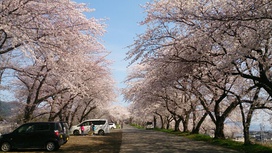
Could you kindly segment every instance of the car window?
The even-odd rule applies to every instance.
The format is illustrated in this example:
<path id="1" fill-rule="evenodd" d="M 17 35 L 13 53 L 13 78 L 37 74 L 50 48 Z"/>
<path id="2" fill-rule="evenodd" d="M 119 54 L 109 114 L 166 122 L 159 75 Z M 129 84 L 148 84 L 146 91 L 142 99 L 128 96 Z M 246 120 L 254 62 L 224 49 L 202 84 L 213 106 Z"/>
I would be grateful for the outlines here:
<path id="1" fill-rule="evenodd" d="M 146 125 L 152 125 L 152 122 L 147 122 Z"/>
<path id="2" fill-rule="evenodd" d="M 27 133 L 35 132 L 34 131 L 34 125 L 31 125 L 27 127 L 26 132 Z"/>
<path id="3" fill-rule="evenodd" d="M 80 125 L 82 126 L 86 126 L 90 125 L 89 121 L 85 121 L 87 122 L 84 122 Z"/>
<path id="4" fill-rule="evenodd" d="M 67 123 L 63 123 L 63 126 L 67 129 L 69 129 L 69 127 Z"/>
<path id="5" fill-rule="evenodd" d="M 62 123 L 63 127 L 63 131 L 64 133 L 68 133 L 68 131 L 69 127 L 67 123 Z"/>
<path id="6" fill-rule="evenodd" d="M 107 122 L 102 120 L 100 121 L 93 121 L 91 122 L 95 125 L 103 125 Z"/>
<path id="7" fill-rule="evenodd" d="M 25 126 L 21 126 L 18 130 L 18 133 L 29 133 L 34 131 L 34 125 L 23 125 Z"/>
<path id="8" fill-rule="evenodd" d="M 57 128 L 59 131 L 63 131 L 63 129 L 61 123 L 57 123 Z"/>
<path id="9" fill-rule="evenodd" d="M 36 124 L 35 126 L 35 130 L 38 131 L 48 131 L 50 129 L 50 125 L 48 124 Z"/>

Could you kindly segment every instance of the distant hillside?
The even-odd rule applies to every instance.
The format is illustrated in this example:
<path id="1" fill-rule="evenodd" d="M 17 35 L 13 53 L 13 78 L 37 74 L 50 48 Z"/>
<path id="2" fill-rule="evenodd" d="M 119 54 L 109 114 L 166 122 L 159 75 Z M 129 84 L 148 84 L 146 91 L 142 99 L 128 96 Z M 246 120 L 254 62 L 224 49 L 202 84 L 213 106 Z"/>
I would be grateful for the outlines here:
<path id="1" fill-rule="evenodd" d="M 10 116 L 15 113 L 14 110 L 18 110 L 17 109 L 19 106 L 17 102 L 6 102 L 0 101 L 0 118 L 5 118 Z"/>

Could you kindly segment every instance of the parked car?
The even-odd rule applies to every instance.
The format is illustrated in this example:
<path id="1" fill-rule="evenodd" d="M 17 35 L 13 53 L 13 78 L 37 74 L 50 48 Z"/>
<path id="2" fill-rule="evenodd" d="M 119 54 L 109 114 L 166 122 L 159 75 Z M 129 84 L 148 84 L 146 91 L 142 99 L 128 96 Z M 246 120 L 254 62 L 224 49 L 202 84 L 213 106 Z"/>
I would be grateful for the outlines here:
<path id="1" fill-rule="evenodd" d="M 146 125 L 146 129 L 153 129 L 154 127 L 153 122 L 147 122 Z"/>
<path id="2" fill-rule="evenodd" d="M 107 134 L 105 133 L 110 133 L 108 121 L 107 119 L 88 119 L 90 120 L 86 120 L 77 125 L 72 126 L 70 129 L 70 133 L 74 135 L 88 134 L 91 130 L 93 130 L 93 134 L 102 135 Z M 82 125 L 84 129 L 84 133 L 81 132 L 81 127 Z"/>
<path id="3" fill-rule="evenodd" d="M 116 124 L 114 123 L 109 123 L 109 128 L 112 129 L 116 129 Z"/>
<path id="4" fill-rule="evenodd" d="M 32 149 L 45 149 L 48 151 L 59 150 L 60 146 L 64 144 L 65 140 L 63 139 L 64 133 L 63 128 L 63 124 L 60 122 L 34 122 L 30 123 L 26 123 L 20 126 L 12 132 L 8 134 L 2 134 L 0 140 L 0 142 L 1 150 L 5 152 L 9 151 L 13 149 L 25 149 L 23 148 Z M 67 136 L 65 139 L 68 141 Z"/>

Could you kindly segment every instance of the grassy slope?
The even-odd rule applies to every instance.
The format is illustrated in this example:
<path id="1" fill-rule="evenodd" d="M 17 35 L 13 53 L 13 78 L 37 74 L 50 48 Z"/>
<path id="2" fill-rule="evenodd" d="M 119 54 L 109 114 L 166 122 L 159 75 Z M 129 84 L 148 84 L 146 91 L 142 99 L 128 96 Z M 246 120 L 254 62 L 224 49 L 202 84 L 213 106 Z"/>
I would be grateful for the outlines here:
<path id="1" fill-rule="evenodd" d="M 223 140 L 219 139 L 214 139 L 209 136 L 201 134 L 196 134 L 184 133 L 177 131 L 170 130 L 164 129 L 157 129 L 157 128 L 153 130 L 155 130 L 172 134 L 180 136 L 183 136 L 196 141 L 203 141 L 216 145 L 228 148 L 239 151 L 239 152 L 250 153 L 272 153 L 272 148 L 270 147 L 257 144 L 247 145 L 242 144 L 244 143 L 234 141 L 227 139 Z M 139 128 L 143 128 L 143 127 L 135 125 L 131 125 Z"/>
<path id="2" fill-rule="evenodd" d="M 154 129 L 156 130 L 173 134 L 186 137 L 197 141 L 205 141 L 212 144 L 217 145 L 235 150 L 246 153 L 272 153 L 272 148 L 270 147 L 257 144 L 247 145 L 242 144 L 244 143 L 233 141 L 228 139 L 224 140 L 218 139 L 214 139 L 206 135 L 200 134 L 193 134 L 178 132 L 176 132 L 172 130 L 158 129 Z"/>

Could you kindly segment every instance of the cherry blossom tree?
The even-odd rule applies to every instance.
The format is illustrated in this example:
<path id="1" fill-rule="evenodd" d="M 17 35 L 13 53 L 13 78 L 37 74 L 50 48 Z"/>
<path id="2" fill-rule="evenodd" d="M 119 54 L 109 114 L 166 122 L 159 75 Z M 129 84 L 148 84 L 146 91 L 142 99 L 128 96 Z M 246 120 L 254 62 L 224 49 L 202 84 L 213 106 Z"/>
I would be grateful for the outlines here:
<path id="1" fill-rule="evenodd" d="M 114 101 L 115 99 L 114 86 L 115 84 L 111 76 L 110 70 L 108 68 L 108 63 L 105 59 L 101 58 L 95 59 L 90 59 L 82 60 L 88 56 L 83 54 L 82 57 L 78 57 L 75 63 L 77 65 L 70 68 L 66 64 L 67 75 L 74 75 L 68 80 L 69 84 L 73 85 L 67 97 L 66 98 L 72 101 L 76 100 L 78 104 L 69 105 L 69 109 L 74 109 L 70 110 L 74 115 L 80 113 L 75 110 L 82 112 L 82 114 L 78 116 L 80 121 L 86 118 L 90 112 L 94 109 L 104 107 L 108 105 L 110 101 Z M 57 101 L 62 98 L 58 98 L 50 102 L 61 106 L 63 102 Z M 58 110 L 58 106 L 54 109 Z M 71 57 L 70 59 L 75 59 Z M 68 63 L 73 63 L 72 61 Z M 82 61 L 77 60 L 81 59 Z M 66 72 L 61 73 L 65 74 Z"/>
<path id="2" fill-rule="evenodd" d="M 100 42 L 100 37 L 105 31 L 103 21 L 93 18 L 87 19 L 83 12 L 92 12 L 92 9 L 87 8 L 85 4 L 78 4 L 72 1 L 36 0 L 6 0 L 1 2 L 0 45 L 0 52 L 1 58 L 8 57 L 13 60 L 7 64 L 1 62 L 0 69 L 1 73 L 6 69 L 12 69 L 18 78 L 17 83 L 17 94 L 21 102 L 25 102 L 25 115 L 24 120 L 25 122 L 33 119 L 33 113 L 38 112 L 38 107 L 43 107 L 44 113 L 48 115 L 49 120 L 54 120 L 57 116 L 61 119 L 69 119 L 69 113 L 78 106 L 82 106 L 77 113 L 77 115 L 81 114 L 82 119 L 88 115 L 93 109 L 107 104 L 114 99 L 115 95 L 113 88 L 114 84 L 108 67 L 110 63 L 105 58 L 108 53 Z M 75 102 L 80 104 L 73 105 Z"/>
<path id="3" fill-rule="evenodd" d="M 18 73 L 17 77 L 23 85 L 18 85 L 19 87 L 18 86 L 19 90 L 21 87 L 20 93 L 18 98 L 23 101 L 25 100 L 26 104 L 24 112 L 24 122 L 26 122 L 32 119 L 33 118 L 32 116 L 35 110 L 38 106 L 39 104 L 43 102 L 47 99 L 53 96 L 66 90 L 67 89 L 62 89 L 58 90 L 53 88 L 48 84 L 50 83 L 46 83 L 49 71 L 51 70 L 46 67 L 47 66 L 37 66 L 36 68 L 32 67 L 28 69 L 24 69 L 28 71 L 29 72 L 22 72 Z"/>
<path id="4" fill-rule="evenodd" d="M 239 94 L 246 94 L 239 90 L 239 81 L 248 82 L 248 89 L 260 87 L 265 90 L 264 94 L 270 95 L 271 69 L 270 59 L 271 55 L 271 8 L 271 2 L 267 0 L 257 1 L 224 0 L 208 1 L 184 1 L 180 0 L 174 1 L 159 0 L 146 4 L 145 8 L 147 16 L 142 24 L 147 25 L 147 29 L 145 33 L 138 36 L 127 57 L 133 63 L 140 60 L 141 64 L 147 63 L 156 59 L 155 67 L 164 67 L 170 63 L 178 63 L 175 67 L 171 67 L 173 71 L 169 76 L 167 81 L 161 75 L 165 72 L 156 73 L 164 83 L 171 84 L 175 78 L 182 80 L 189 78 L 193 78 L 199 80 L 200 86 L 193 92 L 216 125 L 215 138 L 224 138 L 224 121 L 241 102 L 239 99 Z M 179 86 L 186 86 L 182 84 Z"/>
<path id="5" fill-rule="evenodd" d="M 74 103 L 75 101 L 74 107 L 76 107 L 73 112 L 75 114 L 82 113 L 78 116 L 80 121 L 86 118 L 91 111 L 99 106 L 103 106 L 108 105 L 110 101 L 114 100 L 113 87 L 114 83 L 106 66 L 104 61 L 100 58 L 99 61 L 91 61 L 89 58 L 81 62 L 79 60 L 75 63 L 76 67 L 70 64 L 73 62 L 73 58 L 66 58 L 69 63 L 64 65 L 66 66 L 61 68 L 59 64 L 58 67 L 54 67 L 45 72 L 40 68 L 37 72 L 37 78 L 29 75 L 25 75 L 22 78 L 22 72 L 20 75 L 20 81 L 25 83 L 26 87 L 33 86 L 34 89 L 28 90 L 20 94 L 31 96 L 27 100 L 26 108 L 31 107 L 31 111 L 26 111 L 25 115 L 26 114 L 31 115 L 39 104 L 46 102 L 50 108 L 50 113 L 48 110 L 46 114 L 50 114 L 49 119 L 51 121 L 58 117 L 62 120 L 66 118 L 67 123 L 69 118 L 68 116 L 64 116 L 63 112 L 72 107 L 74 106 L 69 103 Z M 30 120 L 30 117 L 26 118 L 25 116 L 26 121 Z M 46 67 L 46 64 L 41 67 L 43 68 Z M 25 68 L 26 73 L 30 73 Z M 29 69 L 35 69 L 35 66 Z M 34 85 L 26 85 L 28 83 L 32 84 Z M 34 90 L 36 93 L 33 97 Z M 36 86 L 36 83 L 41 84 Z M 44 77 L 40 76 L 42 73 Z M 38 81 L 32 79 L 37 79 Z"/>
<path id="6" fill-rule="evenodd" d="M 109 121 L 114 123 L 121 124 L 126 120 L 129 119 L 130 115 L 130 113 L 128 109 L 128 107 L 124 106 L 117 105 L 113 105 L 109 107 L 108 106 L 109 116 L 110 114 L 109 119 Z"/>
<path id="7" fill-rule="evenodd" d="M 143 111 L 147 111 L 151 113 L 151 112 L 155 114 L 161 114 L 157 111 L 162 109 L 159 107 L 163 107 L 171 114 L 170 118 L 175 120 L 175 130 L 179 130 L 179 127 L 181 120 L 183 124 L 183 130 L 186 131 L 188 130 L 189 117 L 191 112 L 191 108 L 189 103 L 185 97 L 185 94 L 170 86 L 165 86 L 168 85 L 167 80 L 167 76 L 160 73 L 170 74 L 172 72 L 166 72 L 165 66 L 163 71 L 160 66 L 150 64 L 150 61 L 145 64 L 145 66 L 138 64 L 136 73 L 132 73 L 127 81 L 131 80 L 129 84 L 128 88 L 125 94 L 127 99 L 133 101 L 135 105 Z M 164 77 L 163 81 L 160 77 Z M 162 117 L 160 117 L 162 124 Z M 168 78 L 169 80 L 173 78 Z M 136 80 L 135 82 L 131 81 Z"/>
<path id="8" fill-rule="evenodd" d="M 15 49 L 19 49 L 28 53 L 35 52 L 39 52 L 39 48 L 45 47 L 48 49 L 43 53 L 59 53 L 73 50 L 73 45 L 74 43 L 77 47 L 79 43 L 87 50 L 87 48 L 93 48 L 98 45 L 93 45 L 92 41 L 95 42 L 94 36 L 101 35 L 104 31 L 104 25 L 99 23 L 98 19 L 87 19 L 83 13 L 87 11 L 92 11 L 83 4 L 78 4 L 71 1 L 61 1 L 45 0 L 41 1 L 31 0 L 6 0 L 1 2 L 1 42 L 0 53 L 4 54 Z M 50 46 L 50 49 L 45 46 Z"/>

